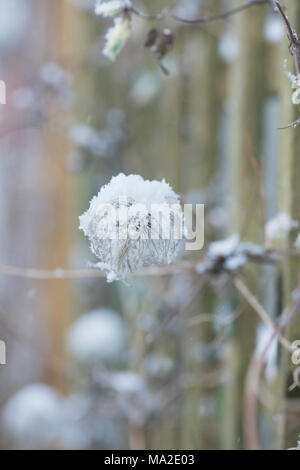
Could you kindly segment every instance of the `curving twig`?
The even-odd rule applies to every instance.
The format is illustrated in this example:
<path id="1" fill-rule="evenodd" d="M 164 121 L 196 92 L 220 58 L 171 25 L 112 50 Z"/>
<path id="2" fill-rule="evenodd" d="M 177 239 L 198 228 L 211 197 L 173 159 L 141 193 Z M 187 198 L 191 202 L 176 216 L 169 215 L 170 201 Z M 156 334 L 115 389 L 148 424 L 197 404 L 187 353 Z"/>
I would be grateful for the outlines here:
<path id="1" fill-rule="evenodd" d="M 260 353 L 256 350 L 253 355 L 247 374 L 244 398 L 244 427 L 247 444 L 247 448 L 250 450 L 257 450 L 261 449 L 259 433 L 258 406 L 258 401 L 261 377 L 263 373 L 265 358 L 271 346 L 280 333 L 289 326 L 295 315 L 298 311 L 300 306 L 300 283 L 299 281 L 298 286 L 292 294 L 292 298 L 293 300 L 291 306 L 285 308 L 279 318 L 277 329 L 270 338 L 262 352 Z M 292 390 L 299 385 L 299 378 L 300 368 L 297 368 L 294 374 L 294 383 L 288 390 Z"/>
<path id="2" fill-rule="evenodd" d="M 240 277 L 234 276 L 232 279 L 234 284 L 237 289 L 252 307 L 256 312 L 261 319 L 269 329 L 273 331 L 274 335 L 278 337 L 279 342 L 281 343 L 284 348 L 291 352 L 293 351 L 293 346 L 286 338 L 282 336 L 281 331 L 284 327 L 282 325 L 278 326 L 274 324 L 272 320 L 262 305 L 258 301 L 254 294 L 250 290 L 242 280 Z"/>
<path id="3" fill-rule="evenodd" d="M 249 0 L 244 4 L 238 7 L 231 9 L 220 14 L 211 16 L 203 17 L 195 19 L 185 19 L 180 17 L 173 14 L 172 13 L 171 18 L 179 22 L 189 24 L 196 24 L 207 23 L 226 19 L 241 12 L 254 6 L 265 4 L 267 0 Z"/>
<path id="4" fill-rule="evenodd" d="M 226 19 L 234 15 L 252 7 L 258 5 L 266 4 L 267 0 L 248 0 L 242 5 L 219 14 L 218 15 L 206 16 L 200 18 L 190 19 L 186 19 L 172 13 L 172 11 L 176 5 L 177 1 L 173 2 L 170 7 L 164 9 L 157 14 L 149 15 L 141 11 L 134 7 L 129 8 L 131 12 L 142 19 L 151 21 L 154 20 L 162 20 L 168 18 L 181 23 L 188 24 L 196 24 L 207 23 Z"/>

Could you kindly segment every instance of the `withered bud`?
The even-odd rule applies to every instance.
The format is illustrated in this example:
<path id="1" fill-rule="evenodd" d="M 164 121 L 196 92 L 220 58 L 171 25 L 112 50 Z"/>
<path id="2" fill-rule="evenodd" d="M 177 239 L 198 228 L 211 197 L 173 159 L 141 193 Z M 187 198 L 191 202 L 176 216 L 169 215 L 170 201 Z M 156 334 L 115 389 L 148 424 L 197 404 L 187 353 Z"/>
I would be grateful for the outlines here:
<path id="1" fill-rule="evenodd" d="M 150 47 L 154 46 L 157 40 L 159 33 L 160 32 L 156 29 L 152 29 L 148 32 L 146 41 L 144 45 L 146 47 Z"/>
<path id="2" fill-rule="evenodd" d="M 169 29 L 165 29 L 159 36 L 156 42 L 155 50 L 154 51 L 158 58 L 158 59 L 162 59 L 170 50 L 172 47 L 174 43 L 174 37 L 172 33 Z"/>

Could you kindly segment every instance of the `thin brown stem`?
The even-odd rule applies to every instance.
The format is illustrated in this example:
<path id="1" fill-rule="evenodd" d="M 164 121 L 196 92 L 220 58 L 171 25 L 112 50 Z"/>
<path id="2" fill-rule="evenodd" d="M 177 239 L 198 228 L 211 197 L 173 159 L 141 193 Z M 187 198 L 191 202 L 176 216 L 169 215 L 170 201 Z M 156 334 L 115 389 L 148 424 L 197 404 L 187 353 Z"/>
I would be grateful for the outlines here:
<path id="1" fill-rule="evenodd" d="M 260 5 L 265 4 L 267 0 L 249 0 L 242 5 L 238 7 L 229 10 L 217 15 L 205 16 L 200 18 L 190 19 L 186 19 L 171 13 L 174 7 L 177 2 L 173 2 L 173 4 L 168 8 L 164 9 L 158 14 L 149 15 L 139 10 L 134 7 L 131 8 L 131 12 L 143 19 L 151 21 L 154 20 L 162 20 L 168 17 L 178 22 L 186 24 L 195 24 L 208 23 L 221 20 L 225 20 L 234 15 L 252 7 L 256 5 Z"/>
<path id="2" fill-rule="evenodd" d="M 234 284 L 237 289 L 243 296 L 256 312 L 261 319 L 269 329 L 273 331 L 277 335 L 278 339 L 282 346 L 290 352 L 293 351 L 292 345 L 286 338 L 281 335 L 280 330 L 273 322 L 262 305 L 259 302 L 255 296 L 241 279 L 235 275 L 232 279 Z"/>

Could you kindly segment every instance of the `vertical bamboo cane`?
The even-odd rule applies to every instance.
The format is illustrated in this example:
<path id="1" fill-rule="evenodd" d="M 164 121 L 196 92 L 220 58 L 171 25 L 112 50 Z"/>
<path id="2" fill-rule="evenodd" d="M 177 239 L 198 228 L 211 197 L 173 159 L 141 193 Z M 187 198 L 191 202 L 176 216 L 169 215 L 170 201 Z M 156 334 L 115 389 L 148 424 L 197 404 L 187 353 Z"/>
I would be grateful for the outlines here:
<path id="1" fill-rule="evenodd" d="M 69 214 L 70 189 L 68 175 L 66 169 L 66 159 L 70 150 L 69 144 L 60 131 L 48 125 L 44 132 L 45 154 L 44 173 L 45 177 L 44 188 L 48 195 L 51 207 L 52 220 L 50 226 L 50 231 L 47 241 L 47 265 L 53 269 L 68 265 L 68 254 L 70 245 Z M 75 17 L 74 10 L 69 2 L 56 0 L 50 4 L 47 2 L 42 5 L 41 12 L 42 18 L 48 18 L 48 38 L 46 55 L 50 54 L 49 61 L 54 59 L 60 64 L 72 68 L 74 63 L 67 62 L 71 58 L 75 58 L 75 54 L 72 55 L 72 40 Z M 51 334 L 51 352 L 63 361 L 64 358 L 64 349 L 65 333 L 71 317 L 72 305 L 69 282 L 64 280 L 50 281 L 47 287 L 49 322 Z M 65 378 L 51 374 L 48 381 L 58 388 L 65 388 Z M 57 122 L 61 123 L 66 117 L 60 111 L 57 115 Z"/>
<path id="2" fill-rule="evenodd" d="M 262 31 L 263 27 L 264 8 L 246 11 L 235 18 L 235 28 L 239 43 L 239 56 L 232 68 L 230 78 L 230 135 L 228 170 L 229 174 L 229 201 L 230 221 L 229 232 L 233 233 L 237 231 L 253 241 L 261 241 L 262 232 L 258 232 L 261 224 L 260 207 L 257 185 L 257 177 L 251 165 L 251 159 L 255 156 L 258 160 L 260 156 L 261 113 L 263 86 L 263 72 L 264 68 Z M 231 443 L 235 448 L 239 439 L 240 446 L 244 446 L 239 420 L 242 415 L 242 403 L 245 375 L 249 363 L 249 359 L 255 347 L 256 337 L 257 320 L 252 310 L 246 310 L 242 317 L 237 320 L 235 333 L 238 350 L 239 367 L 237 400 L 232 410 L 233 422 L 238 423 L 235 435 L 235 442 Z M 243 2 L 240 0 L 233 2 L 234 6 L 240 6 Z M 257 293 L 259 285 L 255 284 L 252 288 Z"/>

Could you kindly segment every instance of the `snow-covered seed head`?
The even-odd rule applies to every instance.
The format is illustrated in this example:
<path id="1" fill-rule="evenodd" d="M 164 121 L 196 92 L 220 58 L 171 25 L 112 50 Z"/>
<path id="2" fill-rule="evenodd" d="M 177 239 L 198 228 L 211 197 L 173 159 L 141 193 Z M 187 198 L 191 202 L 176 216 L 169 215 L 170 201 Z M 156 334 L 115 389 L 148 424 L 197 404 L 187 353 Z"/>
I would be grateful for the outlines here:
<path id="1" fill-rule="evenodd" d="M 130 1 L 128 0 L 115 0 L 107 1 L 99 0 L 98 2 L 97 0 L 95 7 L 95 11 L 96 15 L 99 15 L 105 17 L 110 17 L 117 16 L 130 9 L 132 5 Z"/>
<path id="2" fill-rule="evenodd" d="M 108 29 L 105 37 L 106 41 L 105 46 L 102 52 L 107 57 L 112 61 L 114 61 L 125 45 L 127 40 L 131 33 L 131 19 L 128 17 L 117 17 L 114 21 L 114 26 Z"/>
<path id="3" fill-rule="evenodd" d="M 108 272 L 108 281 L 122 279 L 146 266 L 169 264 L 173 261 L 179 249 L 183 225 L 183 213 L 179 203 L 179 197 L 165 181 L 152 181 L 144 180 L 140 175 L 128 175 L 120 174 L 100 190 L 99 194 L 92 199 L 89 210 L 80 217 L 80 227 L 89 239 L 92 252 L 99 258 L 98 267 Z"/>
<path id="4" fill-rule="evenodd" d="M 292 219 L 290 215 L 286 213 L 279 213 L 272 219 L 267 222 L 265 226 L 266 245 L 270 248 L 277 244 L 279 244 L 287 239 L 288 236 L 291 231 L 299 226 L 298 222 Z"/>
<path id="5" fill-rule="evenodd" d="M 111 365 L 118 362 L 124 348 L 126 334 L 124 324 L 120 316 L 115 312 L 109 309 L 99 309 L 88 313 L 78 318 L 70 328 L 67 337 L 67 348 L 70 354 L 79 364 L 92 365 L 101 361 Z"/>
<path id="6" fill-rule="evenodd" d="M 3 411 L 3 424 L 8 434 L 15 442 L 20 444 L 25 447 L 29 446 L 46 447 L 54 442 L 60 425 L 61 405 L 61 400 L 55 390 L 48 386 L 43 384 L 31 384 L 20 390 L 8 400 Z"/>

